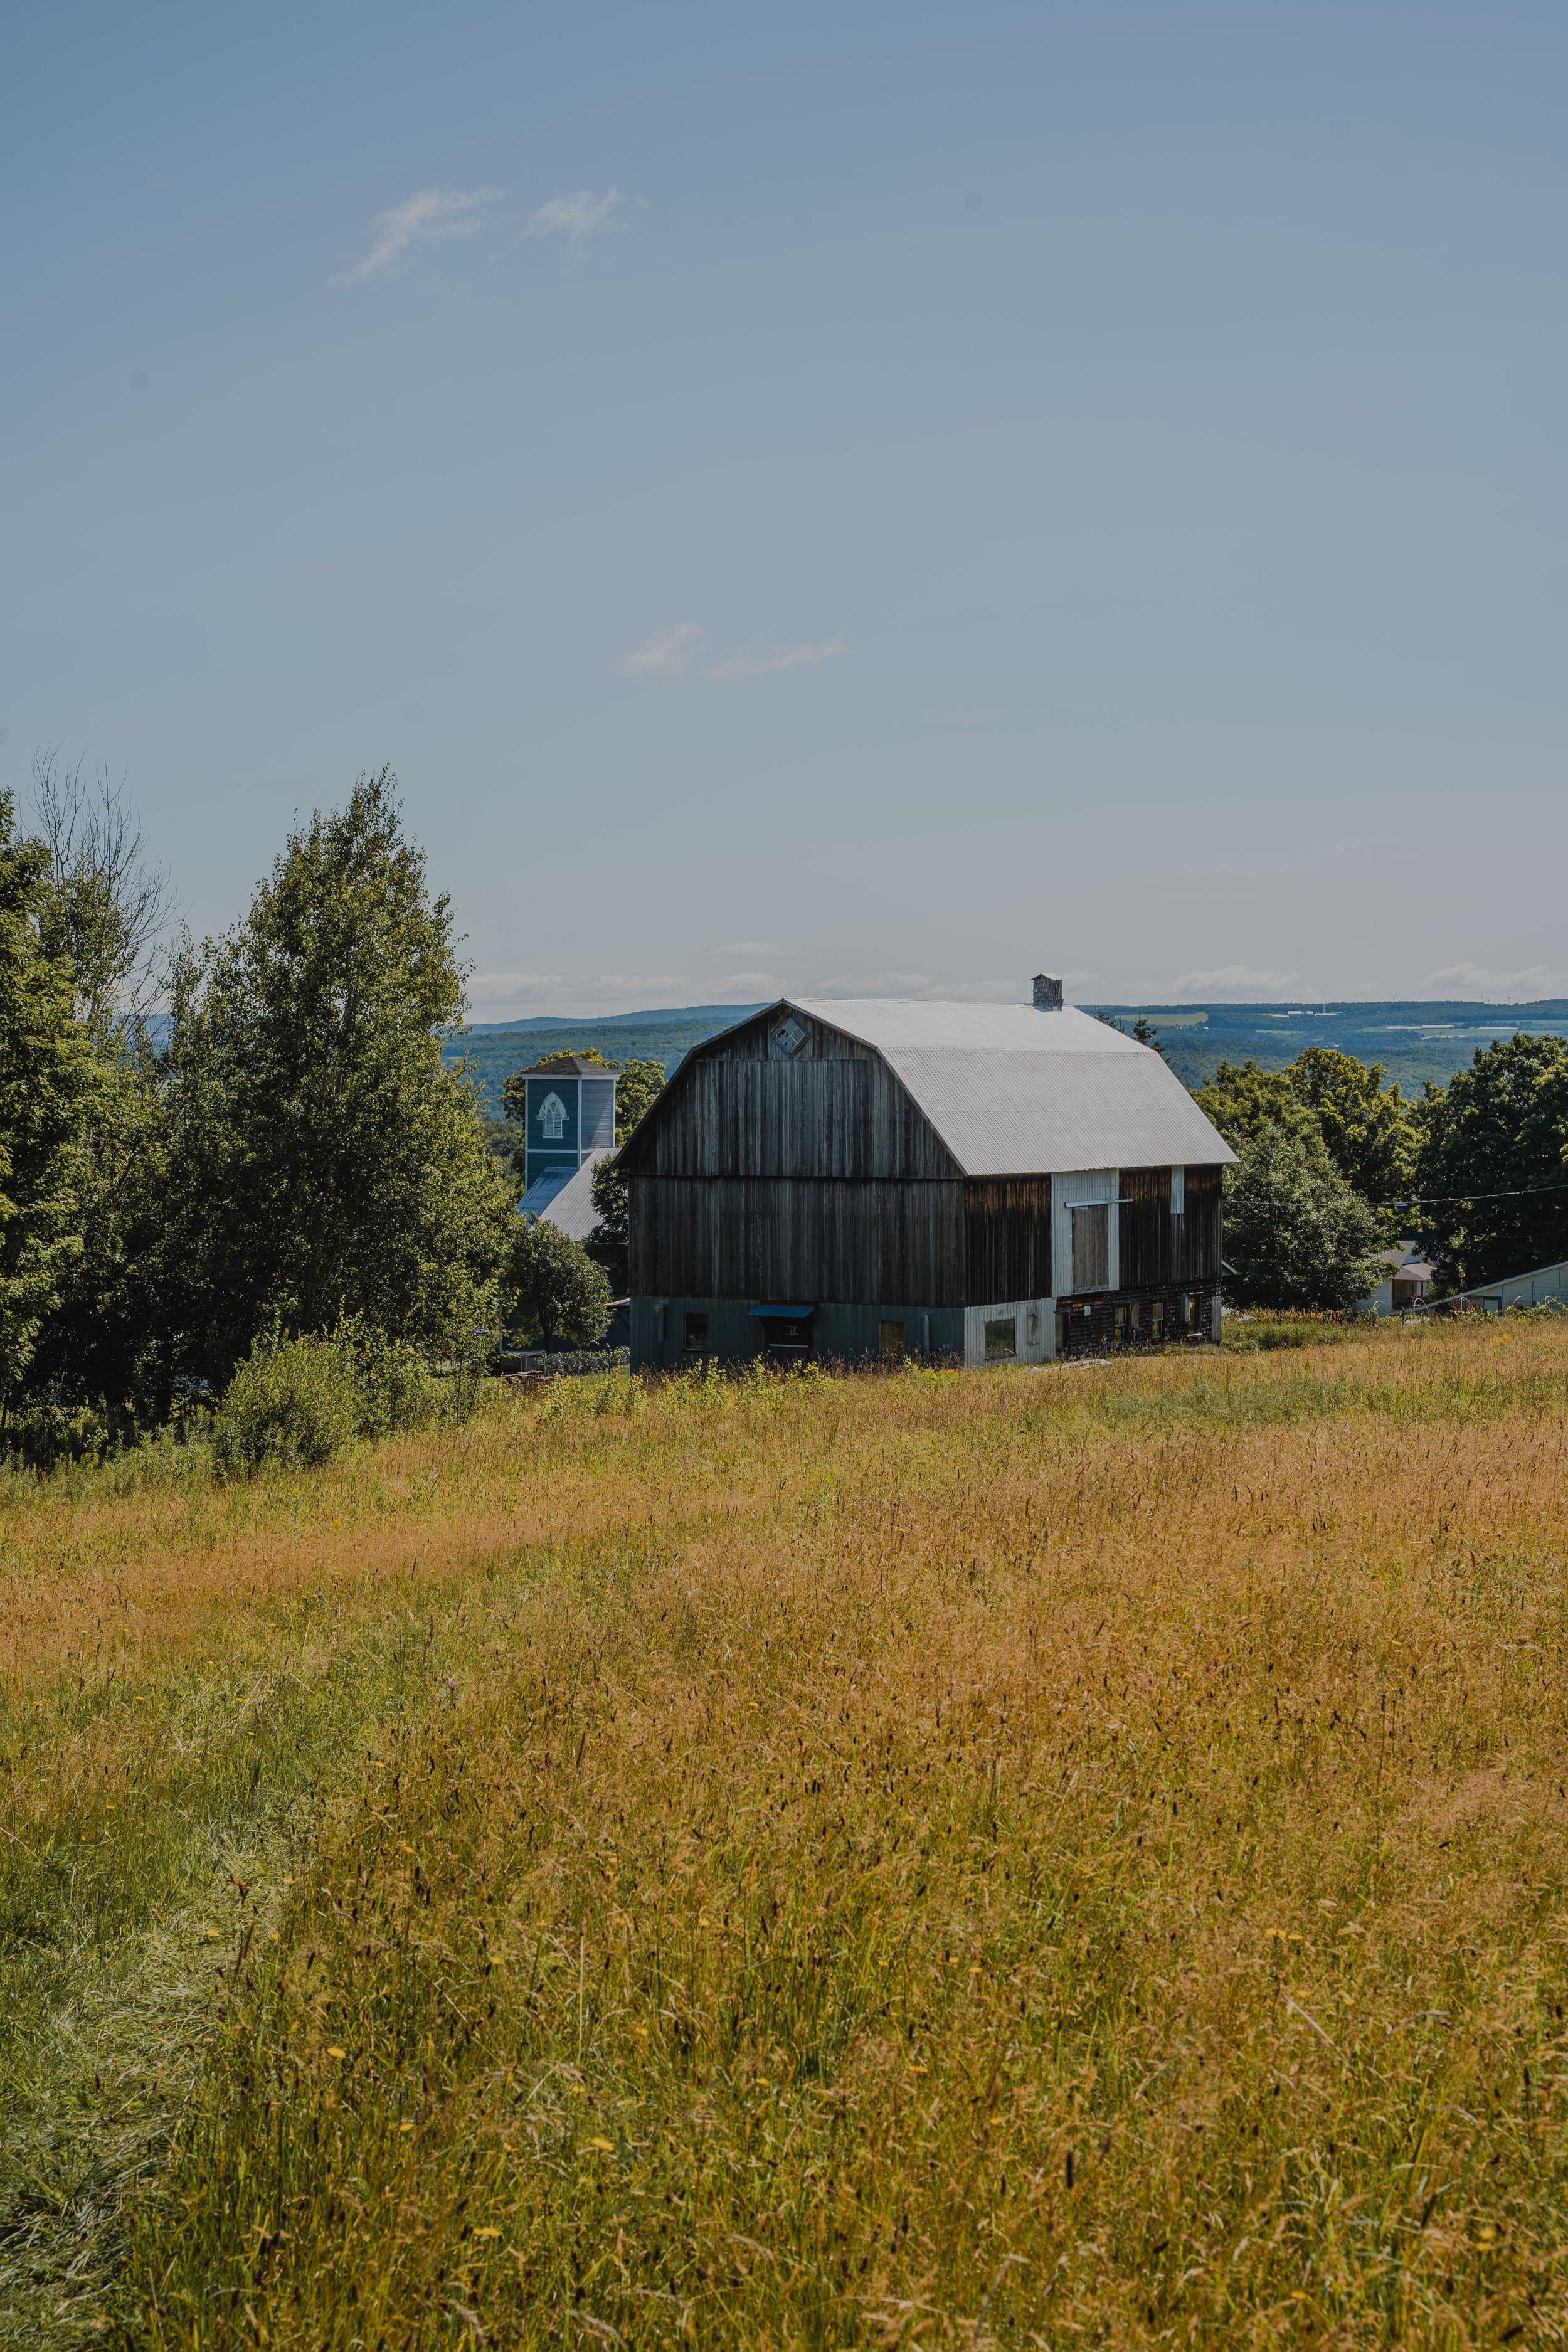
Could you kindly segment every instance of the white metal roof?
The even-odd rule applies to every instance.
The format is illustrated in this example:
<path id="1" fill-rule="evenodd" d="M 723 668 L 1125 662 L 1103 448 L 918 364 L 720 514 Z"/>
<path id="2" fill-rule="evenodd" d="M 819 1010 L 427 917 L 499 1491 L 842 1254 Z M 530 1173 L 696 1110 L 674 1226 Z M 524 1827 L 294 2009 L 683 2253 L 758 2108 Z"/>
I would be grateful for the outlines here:
<path id="1" fill-rule="evenodd" d="M 897 1000 L 824 1000 L 802 998 L 786 1000 L 818 1019 L 884 1051 L 904 1048 L 973 1050 L 1058 1055 L 1081 1052 L 1141 1055 L 1150 1051 L 1123 1032 L 1072 1006 L 1044 1013 L 1028 1004 Z"/>
<path id="2" fill-rule="evenodd" d="M 816 1019 L 878 1049 L 969 1176 L 1044 1174 L 1091 1169 L 1228 1163 L 1236 1157 L 1159 1054 L 1074 1007 L 1043 1012 L 1032 1006 L 921 1002 L 795 999 L 789 1002 Z"/>
<path id="3" fill-rule="evenodd" d="M 608 1148 L 594 1150 L 577 1170 L 568 1174 L 564 1181 L 547 1190 L 542 1181 L 531 1187 L 519 1204 L 520 1212 L 537 1214 L 572 1240 L 582 1244 L 589 1239 L 601 1220 L 592 1199 L 593 1179 L 599 1164 L 612 1154 Z"/>

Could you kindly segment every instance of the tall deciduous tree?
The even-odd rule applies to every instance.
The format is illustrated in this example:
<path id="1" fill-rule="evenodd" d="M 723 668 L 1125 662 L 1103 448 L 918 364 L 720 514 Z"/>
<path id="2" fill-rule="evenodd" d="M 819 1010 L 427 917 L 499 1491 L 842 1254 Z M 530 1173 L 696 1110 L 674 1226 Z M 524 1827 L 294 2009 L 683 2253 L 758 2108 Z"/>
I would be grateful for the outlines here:
<path id="1" fill-rule="evenodd" d="M 527 1216 L 518 1221 L 509 1254 L 507 1289 L 513 1305 L 514 1318 L 523 1335 L 551 1349 L 560 1338 L 584 1348 L 597 1345 L 610 1319 L 611 1292 L 604 1269 L 577 1244 L 542 1219 Z"/>
<path id="2" fill-rule="evenodd" d="M 1376 1254 L 1384 1235 L 1381 1219 L 1352 1191 L 1333 1166 L 1320 1137 L 1310 1129 L 1263 1123 L 1241 1140 L 1237 1164 L 1226 1171 L 1225 1193 L 1225 1253 L 1230 1270 L 1226 1291 L 1237 1304 L 1312 1310 L 1346 1310 L 1369 1296 L 1386 1268 Z"/>
<path id="3" fill-rule="evenodd" d="M 17 839 L 14 799 L 0 793 L 0 1412 L 9 1411 L 34 1357 L 39 1333 L 81 1248 L 81 1197 L 88 1167 L 84 1139 L 104 1082 L 86 1029 L 75 1017 L 70 968 L 47 952 L 41 936 L 50 906 L 49 856 L 44 843 Z"/>
<path id="4" fill-rule="evenodd" d="M 101 1076 L 84 1135 L 79 1251 L 68 1267 L 39 1335 L 26 1379 L 32 1393 L 58 1402 L 114 1404 L 133 1397 L 144 1386 L 167 1205 L 158 1066 L 143 1017 L 159 984 L 159 941 L 172 906 L 167 877 L 146 858 L 140 820 L 123 784 L 46 751 L 35 757 L 31 810 L 48 856 L 48 886 L 39 920 L 41 945 L 68 971 L 76 1015 L 99 1061 Z"/>
<path id="5" fill-rule="evenodd" d="M 488 1315 L 512 1224 L 509 1190 L 486 1145 L 467 1077 L 442 1066 L 441 1046 L 460 1023 L 464 993 L 447 898 L 429 894 L 424 853 L 405 836 L 391 772 L 361 779 L 345 809 L 321 815 L 290 838 L 242 925 L 224 939 L 184 946 L 175 963 L 166 1076 L 171 1213 L 165 1260 L 164 1377 L 184 1367 L 219 1381 L 275 1317 L 294 1330 L 323 1330 L 350 1317 L 436 1354 L 458 1351 Z"/>
<path id="6" fill-rule="evenodd" d="M 1519 1034 L 1476 1051 L 1470 1067 L 1456 1073 L 1446 1089 L 1428 1087 L 1423 1110 L 1423 1139 L 1418 1171 L 1422 1226 L 1436 1247 L 1445 1286 L 1452 1290 L 1501 1279 L 1568 1258 L 1568 1041 L 1553 1036 Z"/>
<path id="7" fill-rule="evenodd" d="M 1420 1124 L 1396 1083 L 1384 1087 L 1382 1065 L 1366 1065 L 1335 1048 L 1313 1046 L 1280 1071 L 1265 1070 L 1253 1061 L 1220 1065 L 1211 1084 L 1196 1091 L 1197 1103 L 1237 1150 L 1267 1128 L 1320 1139 L 1336 1172 L 1357 1194 L 1379 1208 L 1386 1233 L 1409 1216 L 1389 1205 L 1407 1195 L 1413 1188 Z"/>

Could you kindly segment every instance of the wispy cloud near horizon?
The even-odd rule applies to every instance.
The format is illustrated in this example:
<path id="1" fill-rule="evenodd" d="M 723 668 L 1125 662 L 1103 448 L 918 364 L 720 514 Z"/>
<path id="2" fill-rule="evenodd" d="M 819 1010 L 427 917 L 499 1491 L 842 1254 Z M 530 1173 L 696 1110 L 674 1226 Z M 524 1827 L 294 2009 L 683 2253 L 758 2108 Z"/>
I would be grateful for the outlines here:
<path id="1" fill-rule="evenodd" d="M 1178 997 L 1237 998 L 1267 997 L 1300 990 L 1300 973 L 1281 973 L 1267 970 L 1254 970 L 1241 963 L 1234 963 L 1212 970 L 1189 971 L 1176 980 L 1172 995 Z"/>
<path id="2" fill-rule="evenodd" d="M 707 639 L 700 625 L 691 622 L 680 622 L 657 633 L 624 656 L 620 667 L 623 675 L 629 677 L 668 677 L 684 675 L 699 658 Z"/>
<path id="3" fill-rule="evenodd" d="M 622 676 L 637 678 L 668 678 L 692 674 L 709 682 L 728 682 L 778 675 L 818 663 L 845 657 L 848 648 L 844 635 L 786 646 L 741 649 L 715 660 L 710 659 L 707 631 L 695 622 L 682 622 L 659 631 L 624 656 L 619 666 Z"/>
<path id="4" fill-rule="evenodd" d="M 1427 976 L 1424 986 L 1432 987 L 1443 982 L 1458 983 L 1483 995 L 1518 995 L 1520 992 L 1532 992 L 1543 995 L 1557 995 L 1568 988 L 1568 973 L 1540 964 L 1514 971 L 1500 971 L 1468 961 L 1442 968 Z"/>
<path id="5" fill-rule="evenodd" d="M 499 186 L 466 191 L 446 186 L 422 189 L 377 216 L 372 227 L 375 241 L 369 254 L 339 282 L 358 282 L 386 269 L 411 250 L 433 244 L 474 236 L 488 226 L 485 212 L 505 194 Z"/>
<path id="6" fill-rule="evenodd" d="M 616 213 L 629 205 L 646 206 L 646 199 L 626 197 L 613 186 L 601 196 L 587 189 L 548 200 L 531 215 L 522 233 L 527 238 L 561 234 L 576 243 L 608 226 Z"/>
<path id="7" fill-rule="evenodd" d="M 714 681 L 757 677 L 781 674 L 799 667 L 844 657 L 848 648 L 842 635 L 828 639 L 752 652 L 740 650 L 704 670 L 703 677 Z"/>

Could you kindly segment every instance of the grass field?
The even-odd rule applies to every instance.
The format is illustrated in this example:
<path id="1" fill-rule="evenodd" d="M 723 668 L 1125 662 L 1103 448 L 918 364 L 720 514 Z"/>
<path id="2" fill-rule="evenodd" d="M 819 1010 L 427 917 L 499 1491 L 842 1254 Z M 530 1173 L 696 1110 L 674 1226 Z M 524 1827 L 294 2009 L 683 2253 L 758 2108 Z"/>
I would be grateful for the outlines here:
<path id="1" fill-rule="evenodd" d="M 4 1941 L 0 1954 L 0 2342 L 37 2346 L 1535 2344 L 1568 2336 L 1568 1333 L 1468 1324 L 1289 1351 L 1126 1360 L 1110 1368 L 728 1384 L 563 1383 L 447 1433 L 385 1443 L 325 1471 L 222 1487 L 178 1453 L 0 1494 Z"/>

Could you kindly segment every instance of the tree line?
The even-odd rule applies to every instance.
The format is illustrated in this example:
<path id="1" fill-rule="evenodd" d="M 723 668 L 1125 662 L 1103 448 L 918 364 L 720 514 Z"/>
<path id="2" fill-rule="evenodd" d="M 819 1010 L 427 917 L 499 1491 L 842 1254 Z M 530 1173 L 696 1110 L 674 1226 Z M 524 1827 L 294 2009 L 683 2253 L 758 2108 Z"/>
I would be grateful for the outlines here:
<path id="1" fill-rule="evenodd" d="M 1311 1046 L 1283 1070 L 1268 1071 L 1254 1063 L 1223 1064 L 1195 1098 L 1239 1157 L 1226 1179 L 1225 1250 L 1229 1290 L 1238 1304 L 1344 1309 L 1368 1296 L 1389 1270 L 1382 1253 L 1396 1241 L 1417 1241 L 1436 1262 L 1439 1289 L 1452 1293 L 1568 1259 L 1568 1040 L 1520 1034 L 1475 1050 L 1470 1065 L 1412 1101 L 1381 1067 L 1330 1047 Z"/>
<path id="2" fill-rule="evenodd" d="M 626 1280 L 626 1193 L 613 1158 L 596 1171 L 598 1229 L 587 1252 L 517 1211 L 522 1160 L 497 1157 L 473 1081 L 443 1050 L 461 1036 L 465 975 L 449 899 L 431 891 L 424 852 L 406 835 L 391 772 L 362 777 L 345 805 L 295 826 L 241 920 L 224 934 L 159 948 L 169 893 L 121 794 L 45 757 L 37 769 L 32 824 L 0 793 L 0 1432 L 12 1445 L 22 1420 L 85 1411 L 138 1426 L 166 1423 L 186 1400 L 221 1395 L 268 1334 L 344 1334 L 361 1399 L 393 1393 L 392 1349 L 427 1364 L 485 1360 L 506 1322 L 521 1337 L 593 1343 Z M 1568 1257 L 1568 1041 L 1518 1034 L 1476 1053 L 1469 1067 L 1410 1102 L 1376 1065 L 1316 1046 L 1279 1072 L 1226 1063 L 1196 1097 L 1240 1157 L 1227 1179 L 1226 1254 L 1237 1302 L 1347 1307 L 1375 1286 L 1391 1241 L 1419 1238 L 1452 1290 Z M 626 1066 L 618 1082 L 618 1141 L 657 1096 L 665 1070 L 649 1062 Z M 521 1073 L 504 1090 L 510 1118 L 521 1116 Z"/>
<path id="3" fill-rule="evenodd" d="M 0 1423 L 13 1445 L 24 1420 L 87 1410 L 139 1426 L 166 1423 L 186 1399 L 220 1395 L 266 1334 L 353 1332 L 360 1360 L 371 1341 L 452 1365 L 487 1357 L 508 1314 L 535 1333 L 523 1281 L 531 1230 L 516 1216 L 517 1182 L 489 1150 L 475 1087 L 442 1052 L 461 1033 L 465 980 L 449 899 L 431 892 L 424 853 L 405 834 L 391 772 L 362 777 L 346 804 L 294 829 L 240 922 L 220 936 L 156 945 L 168 896 L 121 795 L 45 760 L 37 770 L 34 823 L 24 828 L 12 795 L 0 795 Z M 597 1337 L 608 1318 L 605 1274 L 568 1244 L 571 1296 L 552 1305 L 555 1322 Z"/>

